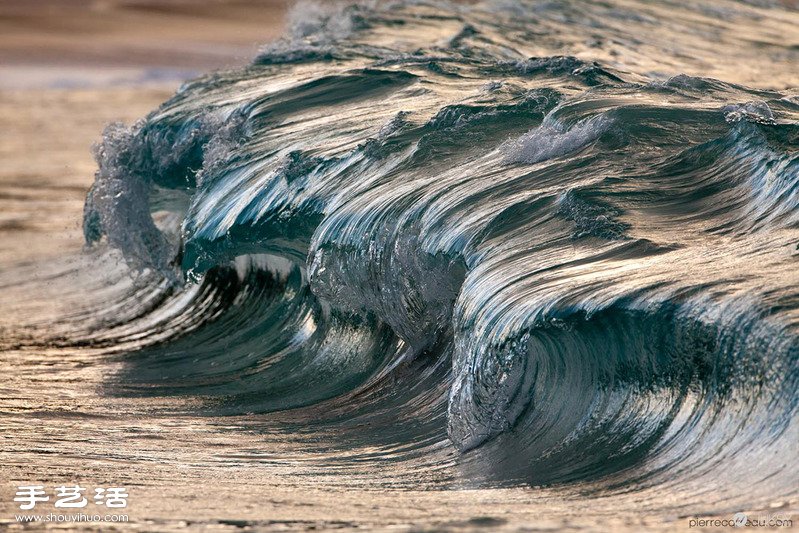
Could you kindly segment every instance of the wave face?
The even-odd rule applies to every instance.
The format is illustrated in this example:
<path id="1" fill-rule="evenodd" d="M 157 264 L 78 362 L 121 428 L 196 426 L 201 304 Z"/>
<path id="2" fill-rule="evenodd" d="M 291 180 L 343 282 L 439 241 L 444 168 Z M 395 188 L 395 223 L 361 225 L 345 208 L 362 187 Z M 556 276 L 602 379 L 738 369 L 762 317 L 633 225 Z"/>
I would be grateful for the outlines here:
<path id="1" fill-rule="evenodd" d="M 679 50 L 672 55 L 631 42 L 633 30 L 651 26 L 652 43 L 665 38 L 650 16 L 606 4 L 532 4 L 491 2 L 468 6 L 428 2 L 400 2 L 335 9 L 308 4 L 294 10 L 292 30 L 243 69 L 214 73 L 186 84 L 171 99 L 134 126 L 110 126 L 97 150 L 99 172 L 85 204 L 85 240 L 117 249 L 140 278 L 125 296 L 137 312 L 94 333 L 93 342 L 130 352 L 123 383 L 127 393 L 202 396 L 204 414 L 276 413 L 302 426 L 340 431 L 342 442 L 381 443 L 388 459 L 446 467 L 468 485 L 594 483 L 593 488 L 631 490 L 671 486 L 673 499 L 696 498 L 710 483 L 720 501 L 766 502 L 795 494 L 799 361 L 799 100 L 789 93 L 687 75 L 659 76 L 655 71 L 679 68 Z"/>

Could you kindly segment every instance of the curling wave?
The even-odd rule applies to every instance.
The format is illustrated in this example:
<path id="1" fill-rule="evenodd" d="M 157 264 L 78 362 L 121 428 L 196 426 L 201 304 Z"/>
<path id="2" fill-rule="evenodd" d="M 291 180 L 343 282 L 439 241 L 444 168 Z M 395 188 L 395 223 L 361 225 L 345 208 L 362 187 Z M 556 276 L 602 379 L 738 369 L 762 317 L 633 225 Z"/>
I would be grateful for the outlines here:
<path id="1" fill-rule="evenodd" d="M 542 9 L 494 1 L 467 7 L 427 1 L 300 11 L 291 33 L 242 69 L 208 75 L 185 85 L 170 100 L 134 126 L 111 125 L 97 149 L 99 172 L 86 201 L 84 229 L 88 243 L 106 242 L 121 252 L 159 302 L 141 313 L 139 335 L 128 320 L 119 336 L 106 324 L 105 343 L 137 340 L 124 383 L 129 393 L 200 394 L 216 414 L 296 410 L 307 423 L 348 426 L 381 442 L 407 443 L 416 455 L 459 452 L 446 458 L 473 482 L 560 483 L 602 478 L 604 487 L 672 483 L 684 487 L 723 479 L 731 487 L 748 485 L 750 499 L 794 495 L 799 362 L 799 102 L 793 95 L 685 75 L 657 79 L 618 64 L 554 54 L 529 57 L 527 43 L 536 29 L 551 37 L 558 18 Z M 581 16 L 599 16 L 595 5 Z M 577 17 L 570 6 L 557 13 Z"/>

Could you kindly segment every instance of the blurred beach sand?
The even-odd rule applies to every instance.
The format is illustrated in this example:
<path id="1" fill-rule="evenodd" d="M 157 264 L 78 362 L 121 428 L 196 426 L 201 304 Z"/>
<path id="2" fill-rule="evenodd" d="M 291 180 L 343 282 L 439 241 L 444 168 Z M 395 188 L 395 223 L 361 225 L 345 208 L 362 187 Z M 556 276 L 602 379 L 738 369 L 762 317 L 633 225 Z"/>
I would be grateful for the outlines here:
<path id="1" fill-rule="evenodd" d="M 202 71 L 214 68 L 233 66 L 247 61 L 261 44 L 280 35 L 288 0 L 214 0 L 203 2 L 171 0 L 5 0 L 0 5 L 0 62 L 4 68 L 40 66 L 62 70 L 66 68 L 88 69 L 165 68 Z"/>
<path id="2" fill-rule="evenodd" d="M 96 170 L 90 147 L 99 140 L 105 124 L 118 121 L 132 123 L 167 99 L 183 81 L 209 70 L 246 64 L 262 44 L 281 36 L 288 1 L 284 0 L 190 2 L 178 0 L 5 0 L 0 3 L 0 264 L 16 263 L 75 250 L 82 245 L 81 221 L 84 197 Z"/>

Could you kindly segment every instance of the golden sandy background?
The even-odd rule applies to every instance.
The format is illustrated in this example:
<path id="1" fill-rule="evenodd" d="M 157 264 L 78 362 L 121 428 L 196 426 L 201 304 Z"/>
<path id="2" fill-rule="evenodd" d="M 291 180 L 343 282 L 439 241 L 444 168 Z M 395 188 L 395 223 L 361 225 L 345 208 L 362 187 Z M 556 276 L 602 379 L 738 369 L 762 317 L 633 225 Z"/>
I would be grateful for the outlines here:
<path id="1" fill-rule="evenodd" d="M 4 0 L 0 5 L 0 55 L 4 66 L 94 67 L 99 68 L 141 67 L 158 66 L 201 70 L 229 66 L 246 61 L 261 43 L 280 35 L 288 0 L 211 0 L 202 2 L 182 0 Z"/>
<path id="2" fill-rule="evenodd" d="M 96 169 L 90 146 L 98 140 L 105 125 L 113 121 L 134 122 L 168 98 L 183 80 L 212 69 L 231 67 L 247 63 L 263 43 L 281 36 L 288 0 L 223 1 L 145 0 L 5 0 L 0 3 L 0 265 L 61 253 L 83 245 L 80 228 L 83 201 Z"/>

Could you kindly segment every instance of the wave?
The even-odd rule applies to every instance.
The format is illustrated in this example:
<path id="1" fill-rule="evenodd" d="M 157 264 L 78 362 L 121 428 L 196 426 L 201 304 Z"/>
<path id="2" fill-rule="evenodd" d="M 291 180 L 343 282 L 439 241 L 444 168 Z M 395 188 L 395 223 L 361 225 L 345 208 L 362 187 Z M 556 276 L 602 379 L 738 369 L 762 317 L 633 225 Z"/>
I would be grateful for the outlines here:
<path id="1" fill-rule="evenodd" d="M 796 494 L 790 459 L 795 456 L 799 346 L 799 103 L 790 94 L 684 75 L 658 80 L 628 67 L 561 55 L 526 57 L 524 43 L 544 22 L 578 16 L 569 8 L 518 9 L 502 1 L 469 6 L 428 2 L 394 2 L 387 6 L 300 7 L 287 38 L 264 49 L 251 65 L 193 80 L 138 124 L 110 126 L 96 152 L 99 169 L 85 207 L 84 231 L 88 244 L 106 243 L 122 254 L 140 281 L 126 296 L 139 311 L 112 324 L 110 310 L 95 310 L 82 338 L 125 352 L 128 365 L 116 384 L 125 394 L 194 395 L 205 398 L 204 413 L 272 413 L 338 429 L 343 438 L 410 446 L 401 454 L 432 455 L 460 470 L 469 483 L 569 483 L 603 478 L 602 488 L 720 483 L 748 487 L 750 500 Z"/>

